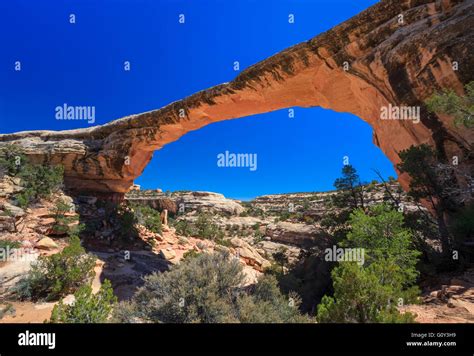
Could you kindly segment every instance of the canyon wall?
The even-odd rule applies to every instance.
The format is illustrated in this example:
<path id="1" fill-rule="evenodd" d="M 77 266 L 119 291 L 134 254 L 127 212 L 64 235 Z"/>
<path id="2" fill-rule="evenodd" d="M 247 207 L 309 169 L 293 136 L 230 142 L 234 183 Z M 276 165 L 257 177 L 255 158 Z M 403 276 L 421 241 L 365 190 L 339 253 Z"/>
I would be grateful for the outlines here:
<path id="1" fill-rule="evenodd" d="M 151 159 L 153 152 L 178 139 L 189 131 L 196 130 L 210 123 L 293 107 L 319 107 L 355 114 L 372 126 L 374 142 L 395 165 L 399 160 L 398 152 L 412 145 L 427 143 L 435 146 L 443 156 L 459 155 L 461 164 L 472 164 L 471 152 L 474 139 L 472 130 L 454 127 L 452 117 L 429 113 L 423 103 L 432 93 L 443 88 L 453 88 L 458 94 L 463 94 L 463 85 L 474 80 L 474 2 L 470 0 L 413 1 L 386 0 L 374 5 L 360 14 L 306 42 L 298 44 L 244 70 L 234 80 L 197 93 L 160 109 L 119 119 L 101 126 L 67 131 L 32 131 L 0 135 L 0 145 L 12 143 L 23 147 L 32 160 L 45 163 L 62 164 L 65 168 L 65 182 L 68 188 L 81 194 L 120 195 L 127 191 Z M 418 124 L 408 120 L 380 120 L 381 107 L 391 105 L 400 106 L 421 106 L 421 120 Z M 458 62 L 458 69 L 453 71 L 453 62 Z M 401 176 L 401 183 L 406 186 L 406 177 Z M 315 137 L 325 133 L 315 132 Z"/>

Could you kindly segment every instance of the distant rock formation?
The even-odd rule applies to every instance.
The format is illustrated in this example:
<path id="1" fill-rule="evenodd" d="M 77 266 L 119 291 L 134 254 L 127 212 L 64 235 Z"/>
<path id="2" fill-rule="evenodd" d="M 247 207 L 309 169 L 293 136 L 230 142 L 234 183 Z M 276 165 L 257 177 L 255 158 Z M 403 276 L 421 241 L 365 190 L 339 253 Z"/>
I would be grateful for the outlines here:
<path id="1" fill-rule="evenodd" d="M 225 196 L 219 193 L 196 191 L 179 191 L 168 194 L 155 191 L 132 191 L 126 195 L 126 199 L 130 202 L 137 203 L 150 206 L 161 211 L 166 210 L 174 215 L 178 213 L 186 213 L 190 211 L 197 211 L 208 212 L 216 214 L 235 215 L 241 214 L 244 210 L 241 204 L 234 200 L 225 198 Z"/>
<path id="2" fill-rule="evenodd" d="M 398 152 L 412 145 L 427 143 L 437 147 L 439 154 L 449 157 L 457 155 L 462 164 L 472 164 L 471 152 L 474 132 L 453 126 L 452 117 L 428 113 L 423 102 L 437 89 L 449 87 L 462 94 L 464 84 L 474 80 L 474 15 L 474 4 L 472 0 L 414 1 L 386 0 L 374 5 L 355 17 L 310 40 L 287 49 L 245 70 L 234 80 L 197 93 L 160 109 L 116 120 L 102 126 L 66 131 L 32 131 L 0 135 L 0 144 L 13 143 L 22 146 L 34 161 L 64 165 L 66 187 L 83 194 L 87 193 L 123 196 L 151 159 L 153 152 L 178 139 L 187 132 L 196 130 L 210 123 L 293 107 L 321 107 L 354 114 L 370 124 L 374 131 L 373 140 L 395 165 L 399 160 Z M 380 120 L 381 108 L 391 106 L 420 106 L 420 123 L 409 120 Z M 406 187 L 407 177 L 401 176 L 401 183 Z M 453 70 L 453 62 L 458 62 L 459 70 Z"/>

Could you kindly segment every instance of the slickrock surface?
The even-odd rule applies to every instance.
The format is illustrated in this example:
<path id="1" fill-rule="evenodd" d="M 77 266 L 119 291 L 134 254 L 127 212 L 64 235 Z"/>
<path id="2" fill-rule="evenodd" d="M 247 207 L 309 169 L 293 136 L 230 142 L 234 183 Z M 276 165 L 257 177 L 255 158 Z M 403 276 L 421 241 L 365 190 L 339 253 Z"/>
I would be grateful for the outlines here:
<path id="1" fill-rule="evenodd" d="M 451 117 L 428 113 L 423 103 L 433 92 L 441 88 L 452 88 L 459 93 L 463 93 L 463 85 L 474 79 L 474 32 L 473 0 L 414 1 L 386 0 L 375 5 L 360 14 L 306 42 L 291 47 L 245 70 L 234 80 L 197 93 L 160 109 L 119 119 L 101 126 L 67 131 L 34 131 L 0 135 L 0 144 L 13 143 L 23 146 L 34 161 L 65 165 L 67 187 L 82 193 L 87 192 L 120 197 L 132 186 L 134 179 L 140 175 L 151 158 L 154 151 L 192 131 L 211 123 L 295 106 L 306 107 L 319 106 L 341 112 L 353 113 L 371 125 L 374 131 L 374 141 L 394 164 L 399 161 L 398 152 L 414 144 L 430 143 L 448 157 L 458 154 L 461 164 L 472 164 L 472 158 L 467 157 L 474 139 L 472 131 L 454 127 Z M 380 107 L 390 105 L 421 106 L 421 122 L 402 120 L 380 120 Z M 459 69 L 454 71 L 452 65 L 453 60 L 459 62 Z M 343 70 L 344 61 L 349 63 L 349 70 Z M 402 176 L 401 181 L 406 187 L 407 177 Z M 399 23 L 399 15 L 403 15 L 403 23 Z"/>

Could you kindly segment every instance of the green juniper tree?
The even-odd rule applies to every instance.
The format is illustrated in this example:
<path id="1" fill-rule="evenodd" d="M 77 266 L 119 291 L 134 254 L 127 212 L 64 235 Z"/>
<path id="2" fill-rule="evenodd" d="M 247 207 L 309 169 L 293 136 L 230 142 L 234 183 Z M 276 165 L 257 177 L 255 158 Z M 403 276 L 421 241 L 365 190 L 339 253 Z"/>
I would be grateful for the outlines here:
<path id="1" fill-rule="evenodd" d="M 108 318 L 112 311 L 114 305 L 118 299 L 114 296 L 112 287 L 110 281 L 106 279 L 96 294 L 93 293 L 90 285 L 86 284 L 80 287 L 74 294 L 75 299 L 72 305 L 65 305 L 62 300 L 53 308 L 50 320 L 51 323 L 104 323 L 108 321 Z"/>
<path id="2" fill-rule="evenodd" d="M 324 296 L 318 307 L 317 318 L 319 322 L 356 322 L 360 323 L 375 322 L 408 322 L 413 321 L 413 316 L 409 314 L 400 314 L 397 308 L 400 304 L 415 302 L 418 290 L 414 284 L 418 275 L 416 265 L 420 253 L 413 248 L 411 231 L 404 226 L 403 215 L 399 212 L 385 205 L 378 205 L 370 208 L 367 213 L 360 208 L 351 214 L 349 222 L 352 228 L 342 245 L 346 247 L 364 249 L 364 265 L 349 261 L 341 262 L 331 273 L 333 281 L 334 292 L 333 296 Z"/>

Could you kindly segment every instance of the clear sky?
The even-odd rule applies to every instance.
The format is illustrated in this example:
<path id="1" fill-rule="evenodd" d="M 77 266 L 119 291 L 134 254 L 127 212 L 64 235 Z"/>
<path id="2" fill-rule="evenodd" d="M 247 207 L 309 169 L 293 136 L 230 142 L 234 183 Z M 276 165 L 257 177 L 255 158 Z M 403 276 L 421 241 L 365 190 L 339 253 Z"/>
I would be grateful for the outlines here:
<path id="1" fill-rule="evenodd" d="M 17 0 L 0 2 L 0 133 L 39 129 L 55 129 L 60 130 L 90 126 L 86 121 L 55 120 L 55 108 L 64 104 L 96 106 L 96 124 L 102 124 L 117 118 L 158 108 L 208 87 L 232 80 L 237 74 L 232 65 L 237 60 L 243 69 L 294 44 L 307 40 L 350 18 L 376 2 L 371 0 L 174 0 Z M 385 176 L 396 175 L 391 164 L 379 149 L 372 144 L 372 129 L 357 117 L 316 108 L 307 109 L 295 108 L 295 118 L 289 118 L 286 110 L 213 124 L 184 136 L 179 140 L 156 152 L 152 161 L 136 182 L 146 188 L 161 188 L 165 190 L 206 190 L 220 192 L 230 197 L 249 198 L 263 194 L 302 191 L 319 191 L 332 189 L 333 180 L 339 176 L 344 156 L 348 156 L 364 180 L 375 179 L 372 169 L 379 169 Z M 257 153 L 257 170 L 251 171 L 247 168 L 218 168 L 216 155 L 227 151 L 238 153 Z M 295 24 L 288 24 L 288 14 L 295 14 Z M 124 61 L 130 61 L 131 71 L 124 71 Z M 178 22 L 179 14 L 185 14 L 185 25 Z M 21 71 L 15 71 L 16 61 L 21 62 Z M 70 23 L 70 14 L 75 14 L 75 24 Z"/>

